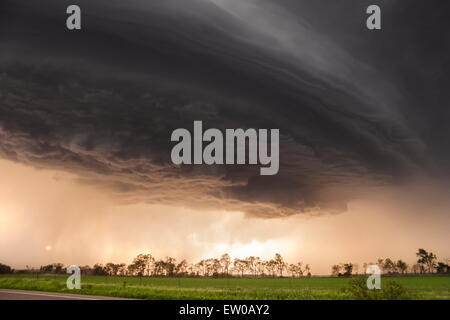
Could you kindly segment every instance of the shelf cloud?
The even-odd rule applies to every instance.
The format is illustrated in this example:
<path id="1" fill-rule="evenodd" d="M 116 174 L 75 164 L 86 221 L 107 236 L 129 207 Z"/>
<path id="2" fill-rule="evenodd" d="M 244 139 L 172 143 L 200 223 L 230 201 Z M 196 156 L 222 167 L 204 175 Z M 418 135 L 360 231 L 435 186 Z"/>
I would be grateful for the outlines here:
<path id="1" fill-rule="evenodd" d="M 39 2 L 3 0 L 0 6 L 0 157 L 37 167 L 62 170 L 77 174 L 77 181 L 113 192 L 118 201 L 131 204 L 144 203 L 242 211 L 251 215 L 268 218 L 301 214 L 335 213 L 344 211 L 349 201 L 385 188 L 407 184 L 418 179 L 439 183 L 448 179 L 450 170 L 449 127 L 448 91 L 450 62 L 449 21 L 442 10 L 433 10 L 434 1 L 382 1 L 386 13 L 381 31 L 372 32 L 365 29 L 365 9 L 370 1 L 348 1 L 317 10 L 325 1 L 263 0 L 184 0 L 182 4 L 176 0 L 76 1 L 82 11 L 82 30 L 69 32 L 65 27 L 67 1 L 45 0 Z M 280 128 L 280 171 L 276 176 L 259 176 L 259 166 L 176 166 L 170 161 L 171 133 L 178 128 L 191 128 L 196 119 L 211 128 Z M 415 21 L 422 13 L 432 15 L 426 29 Z"/>

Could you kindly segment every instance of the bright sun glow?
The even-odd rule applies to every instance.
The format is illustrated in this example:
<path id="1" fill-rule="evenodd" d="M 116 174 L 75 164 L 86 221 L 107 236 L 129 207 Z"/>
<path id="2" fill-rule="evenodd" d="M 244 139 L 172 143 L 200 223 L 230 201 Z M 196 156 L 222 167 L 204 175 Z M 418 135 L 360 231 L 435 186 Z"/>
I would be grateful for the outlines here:
<path id="1" fill-rule="evenodd" d="M 295 243 L 291 240 L 287 239 L 278 239 L 274 240 L 261 241 L 253 240 L 248 243 L 237 243 L 229 244 L 221 243 L 216 245 L 211 253 L 212 256 L 216 256 L 222 253 L 227 252 L 234 258 L 243 258 L 251 256 L 258 256 L 264 259 L 268 259 L 273 258 L 274 254 L 279 252 L 281 248 L 291 248 L 295 247 Z"/>

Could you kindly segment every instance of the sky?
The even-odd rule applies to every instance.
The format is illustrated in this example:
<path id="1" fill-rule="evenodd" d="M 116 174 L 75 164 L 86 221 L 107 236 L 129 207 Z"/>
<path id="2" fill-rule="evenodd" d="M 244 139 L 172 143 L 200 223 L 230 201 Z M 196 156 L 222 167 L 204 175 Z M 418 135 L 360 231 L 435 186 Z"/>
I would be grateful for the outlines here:
<path id="1" fill-rule="evenodd" d="M 0 259 L 16 267 L 60 261 L 69 264 L 89 264 L 108 261 L 127 262 L 144 250 L 161 257 L 168 255 L 195 260 L 228 252 L 237 257 L 253 255 L 269 258 L 279 251 L 288 261 L 311 263 L 313 273 L 328 273 L 332 264 L 351 261 L 369 262 L 381 257 L 401 258 L 413 263 L 415 250 L 423 246 L 443 259 L 450 257 L 448 225 L 450 204 L 448 199 L 450 165 L 449 90 L 450 47 L 448 5 L 445 1 L 404 1 L 184 0 L 182 7 L 176 0 L 77 1 L 82 10 L 82 31 L 70 31 L 65 28 L 65 9 L 72 2 L 51 0 L 40 1 L 6 0 L 0 4 Z M 256 166 L 175 166 L 170 160 L 170 133 L 177 128 L 192 128 L 194 120 L 201 120 L 208 128 L 280 128 L 280 172 L 274 176 L 260 176 Z M 370 31 L 365 28 L 366 7 L 377 3 L 382 9 L 382 31 Z"/>

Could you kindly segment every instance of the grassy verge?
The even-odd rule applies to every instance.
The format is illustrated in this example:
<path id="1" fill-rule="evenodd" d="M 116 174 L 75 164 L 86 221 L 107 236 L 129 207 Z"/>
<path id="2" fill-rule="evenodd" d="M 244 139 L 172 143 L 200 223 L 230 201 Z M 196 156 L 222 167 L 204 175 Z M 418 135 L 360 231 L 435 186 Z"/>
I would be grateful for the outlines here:
<path id="1" fill-rule="evenodd" d="M 272 299 L 300 299 L 304 300 L 325 299 L 363 299 L 368 298 L 383 299 L 397 297 L 388 294 L 388 290 L 395 289 L 394 293 L 399 292 L 398 299 L 450 299 L 450 277 L 429 276 L 423 277 L 395 277 L 383 278 L 382 284 L 389 282 L 396 285 L 386 286 L 386 291 L 380 292 L 377 296 L 360 294 L 364 283 L 355 283 L 354 279 L 342 278 L 309 278 L 291 279 L 287 278 L 277 279 L 245 279 L 173 278 L 143 278 L 121 277 L 104 277 L 90 276 L 82 277 L 82 290 L 67 290 L 66 285 L 67 276 L 0 275 L 0 288 L 58 292 L 145 299 L 232 299 L 255 299 L 259 300 Z"/>

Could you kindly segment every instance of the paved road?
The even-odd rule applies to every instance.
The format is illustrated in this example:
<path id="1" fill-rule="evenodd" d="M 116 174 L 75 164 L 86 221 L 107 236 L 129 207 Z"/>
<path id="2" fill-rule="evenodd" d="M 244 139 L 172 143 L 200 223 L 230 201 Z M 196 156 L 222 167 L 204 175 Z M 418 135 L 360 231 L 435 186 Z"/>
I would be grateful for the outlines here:
<path id="1" fill-rule="evenodd" d="M 84 295 L 70 294 L 50 292 L 31 291 L 19 290 L 0 289 L 0 300 L 127 300 L 125 299 L 111 297 L 95 296 Z"/>

